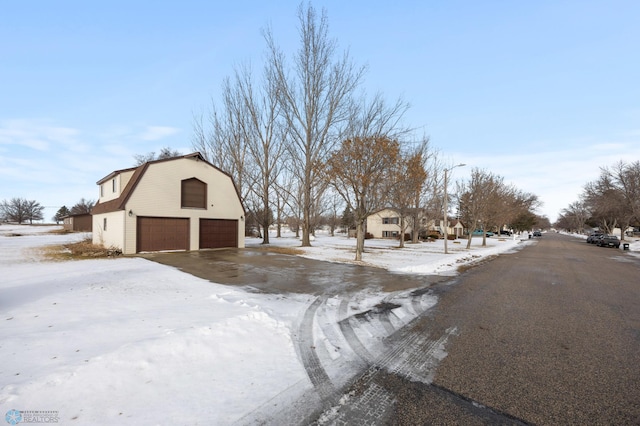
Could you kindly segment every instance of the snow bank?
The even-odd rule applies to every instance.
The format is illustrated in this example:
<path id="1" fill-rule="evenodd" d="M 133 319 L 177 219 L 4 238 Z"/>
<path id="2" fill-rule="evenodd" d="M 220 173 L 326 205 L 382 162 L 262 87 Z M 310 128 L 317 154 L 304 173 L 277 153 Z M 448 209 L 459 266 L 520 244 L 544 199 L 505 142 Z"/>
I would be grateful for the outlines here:
<path id="1" fill-rule="evenodd" d="M 59 244 L 75 237 L 68 235 L 45 235 L 24 234 L 20 237 L 0 235 L 0 360 L 0 411 L 21 410 L 56 411 L 61 424 L 95 425 L 100 424 L 229 424 L 292 384 L 306 379 L 305 371 L 298 361 L 291 338 L 291 325 L 307 301 L 306 297 L 288 298 L 277 295 L 250 294 L 196 278 L 172 268 L 141 259 L 130 258 L 60 262 L 43 262 L 36 257 L 20 255 L 41 244 Z"/>

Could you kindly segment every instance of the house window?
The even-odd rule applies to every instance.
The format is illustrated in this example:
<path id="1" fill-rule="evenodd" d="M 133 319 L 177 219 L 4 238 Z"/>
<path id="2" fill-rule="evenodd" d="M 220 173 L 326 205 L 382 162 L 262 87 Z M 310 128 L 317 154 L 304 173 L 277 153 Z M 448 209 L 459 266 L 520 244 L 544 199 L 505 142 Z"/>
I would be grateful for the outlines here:
<path id="1" fill-rule="evenodd" d="M 116 179 L 114 179 L 116 178 L 112 179 L 112 192 L 116 193 Z"/>
<path id="2" fill-rule="evenodd" d="M 100 197 L 103 197 L 104 195 L 104 184 L 101 184 L 100 187 Z"/>
<path id="3" fill-rule="evenodd" d="M 206 209 L 207 203 L 207 184 L 195 178 L 192 178 L 181 181 L 181 208 L 199 208 Z"/>
<path id="4" fill-rule="evenodd" d="M 399 224 L 399 218 L 397 217 L 386 217 L 382 219 L 382 223 L 385 224 L 392 224 L 396 225 Z"/>
<path id="5" fill-rule="evenodd" d="M 398 231 L 382 231 L 382 237 L 385 238 L 397 238 L 399 234 Z"/>
<path id="6" fill-rule="evenodd" d="M 103 231 L 106 231 L 107 229 L 107 218 L 104 218 L 103 221 Z"/>

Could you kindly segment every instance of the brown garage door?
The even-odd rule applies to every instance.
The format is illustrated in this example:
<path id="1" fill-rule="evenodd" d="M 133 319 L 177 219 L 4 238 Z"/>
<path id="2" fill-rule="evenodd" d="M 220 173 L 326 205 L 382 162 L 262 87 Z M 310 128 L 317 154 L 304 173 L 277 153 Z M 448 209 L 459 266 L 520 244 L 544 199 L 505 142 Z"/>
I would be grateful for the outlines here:
<path id="1" fill-rule="evenodd" d="M 137 217 L 137 252 L 150 251 L 175 250 L 189 250 L 189 218 L 169 218 L 147 217 Z"/>
<path id="2" fill-rule="evenodd" d="M 214 219 L 200 219 L 200 249 L 211 248 L 218 248 L 237 247 L 238 245 L 237 237 L 238 233 L 238 220 Z"/>

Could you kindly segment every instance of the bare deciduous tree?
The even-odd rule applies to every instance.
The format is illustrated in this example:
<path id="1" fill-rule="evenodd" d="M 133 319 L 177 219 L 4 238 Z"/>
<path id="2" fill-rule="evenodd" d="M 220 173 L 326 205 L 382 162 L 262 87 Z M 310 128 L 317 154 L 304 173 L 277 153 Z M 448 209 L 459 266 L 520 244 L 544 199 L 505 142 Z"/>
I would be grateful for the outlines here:
<path id="1" fill-rule="evenodd" d="M 210 162 L 231 175 L 238 190 L 242 203 L 246 206 L 250 204 L 249 199 L 254 182 L 254 174 L 252 168 L 251 157 L 246 147 L 246 136 L 235 105 L 234 88 L 230 79 L 226 78 L 223 83 L 222 89 L 223 95 L 222 107 L 218 108 L 213 98 L 205 121 L 205 113 L 194 115 L 193 122 L 194 132 L 192 142 L 192 147 L 199 152 Z M 249 226 L 246 220 L 244 226 Z"/>
<path id="2" fill-rule="evenodd" d="M 257 210 L 263 213 L 257 216 L 264 230 L 263 237 L 263 244 L 269 244 L 269 237 L 268 228 L 273 221 L 272 206 L 272 196 L 275 190 L 275 183 L 280 172 L 286 137 L 286 127 L 282 126 L 278 119 L 279 111 L 279 105 L 277 99 L 277 84 L 270 78 L 274 76 L 270 72 L 265 72 L 263 86 L 256 86 L 252 80 L 251 71 L 248 65 L 236 70 L 233 86 L 227 85 L 225 89 L 225 105 L 232 110 L 241 131 L 244 144 L 250 156 L 252 179 L 251 190 L 258 199 L 262 206 Z"/>
<path id="3" fill-rule="evenodd" d="M 90 213 L 95 204 L 95 201 L 91 200 L 86 200 L 85 198 L 81 198 L 81 200 L 72 207 L 69 214 L 85 214 Z"/>
<path id="4" fill-rule="evenodd" d="M 34 200 L 27 200 L 23 198 L 12 198 L 10 201 L 4 200 L 0 204 L 0 215 L 2 219 L 20 224 L 28 220 L 32 224 L 34 220 L 43 220 L 43 215 L 44 207 Z"/>
<path id="5" fill-rule="evenodd" d="M 428 176 L 426 163 L 430 155 L 428 148 L 428 139 L 415 148 L 404 153 L 400 156 L 395 168 L 392 183 L 391 198 L 392 204 L 400 216 L 399 224 L 400 230 L 400 240 L 399 247 L 404 248 L 404 236 L 408 228 L 412 227 L 412 241 L 417 243 L 420 224 L 424 210 L 421 206 L 424 191 Z"/>
<path id="6" fill-rule="evenodd" d="M 179 151 L 171 149 L 170 147 L 163 147 L 157 155 L 155 152 L 150 152 L 146 154 L 142 154 L 134 155 L 134 159 L 136 160 L 136 167 L 150 161 L 152 161 L 170 158 L 177 157 L 183 155 Z"/>
<path id="7" fill-rule="evenodd" d="M 354 66 L 346 51 L 341 57 L 337 57 L 337 42 L 328 36 L 328 18 L 324 10 L 319 17 L 314 7 L 309 4 L 298 8 L 299 30 L 301 44 L 293 60 L 293 72 L 290 74 L 285 56 L 277 46 L 271 29 L 265 30 L 264 35 L 269 51 L 269 62 L 268 67 L 277 86 L 278 97 L 290 136 L 291 144 L 291 157 L 301 180 L 303 224 L 302 246 L 310 246 L 310 235 L 312 231 L 312 211 L 314 203 L 314 190 L 322 181 L 321 167 L 337 142 L 340 131 L 339 126 L 349 119 L 351 111 L 350 107 L 351 95 L 359 84 L 365 69 Z"/>
<path id="8" fill-rule="evenodd" d="M 399 142 L 385 137 L 372 137 L 368 138 L 357 138 L 344 140 L 340 148 L 331 155 L 327 163 L 327 180 L 343 198 L 354 216 L 356 223 L 356 261 L 362 260 L 362 254 L 364 250 L 365 230 L 366 218 L 375 211 L 383 206 L 391 187 L 393 167 L 396 163 L 400 152 Z"/>
<path id="9" fill-rule="evenodd" d="M 555 226 L 570 229 L 576 226 L 576 220 L 578 231 L 587 223 L 592 226 L 597 226 L 607 233 L 612 233 L 614 228 L 619 227 L 621 231 L 621 240 L 625 237 L 625 230 L 632 224 L 640 224 L 640 161 L 629 163 L 620 161 L 610 167 L 601 167 L 601 173 L 597 180 L 586 183 L 579 202 L 572 204 L 562 212 Z M 585 217 L 588 213 L 589 217 Z"/>
<path id="10" fill-rule="evenodd" d="M 467 182 L 458 183 L 457 195 L 458 199 L 459 209 L 462 219 L 467 225 L 470 232 L 467 244 L 467 249 L 470 248 L 474 229 L 481 229 L 483 234 L 483 246 L 486 245 L 486 231 L 491 220 L 493 211 L 492 204 L 496 202 L 502 182 L 502 178 L 484 170 L 474 168 L 471 173 L 470 180 Z"/>

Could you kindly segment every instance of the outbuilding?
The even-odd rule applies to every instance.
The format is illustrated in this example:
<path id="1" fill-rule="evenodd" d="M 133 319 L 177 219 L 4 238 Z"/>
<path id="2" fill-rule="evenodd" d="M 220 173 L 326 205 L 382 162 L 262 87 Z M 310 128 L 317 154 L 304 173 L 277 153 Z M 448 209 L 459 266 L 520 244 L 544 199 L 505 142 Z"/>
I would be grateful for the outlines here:
<path id="1" fill-rule="evenodd" d="M 188 250 L 234 247 L 244 247 L 244 223 L 245 213 L 239 194 L 231 176 L 205 160 L 201 154 L 196 152 L 188 155 L 147 162 L 137 167 L 115 171 L 96 182 L 99 186 L 99 199 L 92 211 L 93 243 L 120 250 L 125 254 L 155 251 Z"/>
<path id="2" fill-rule="evenodd" d="M 92 217 L 90 213 L 82 213 L 78 214 L 71 214 L 62 218 L 63 222 L 63 228 L 68 231 L 81 232 L 92 232 Z"/>

